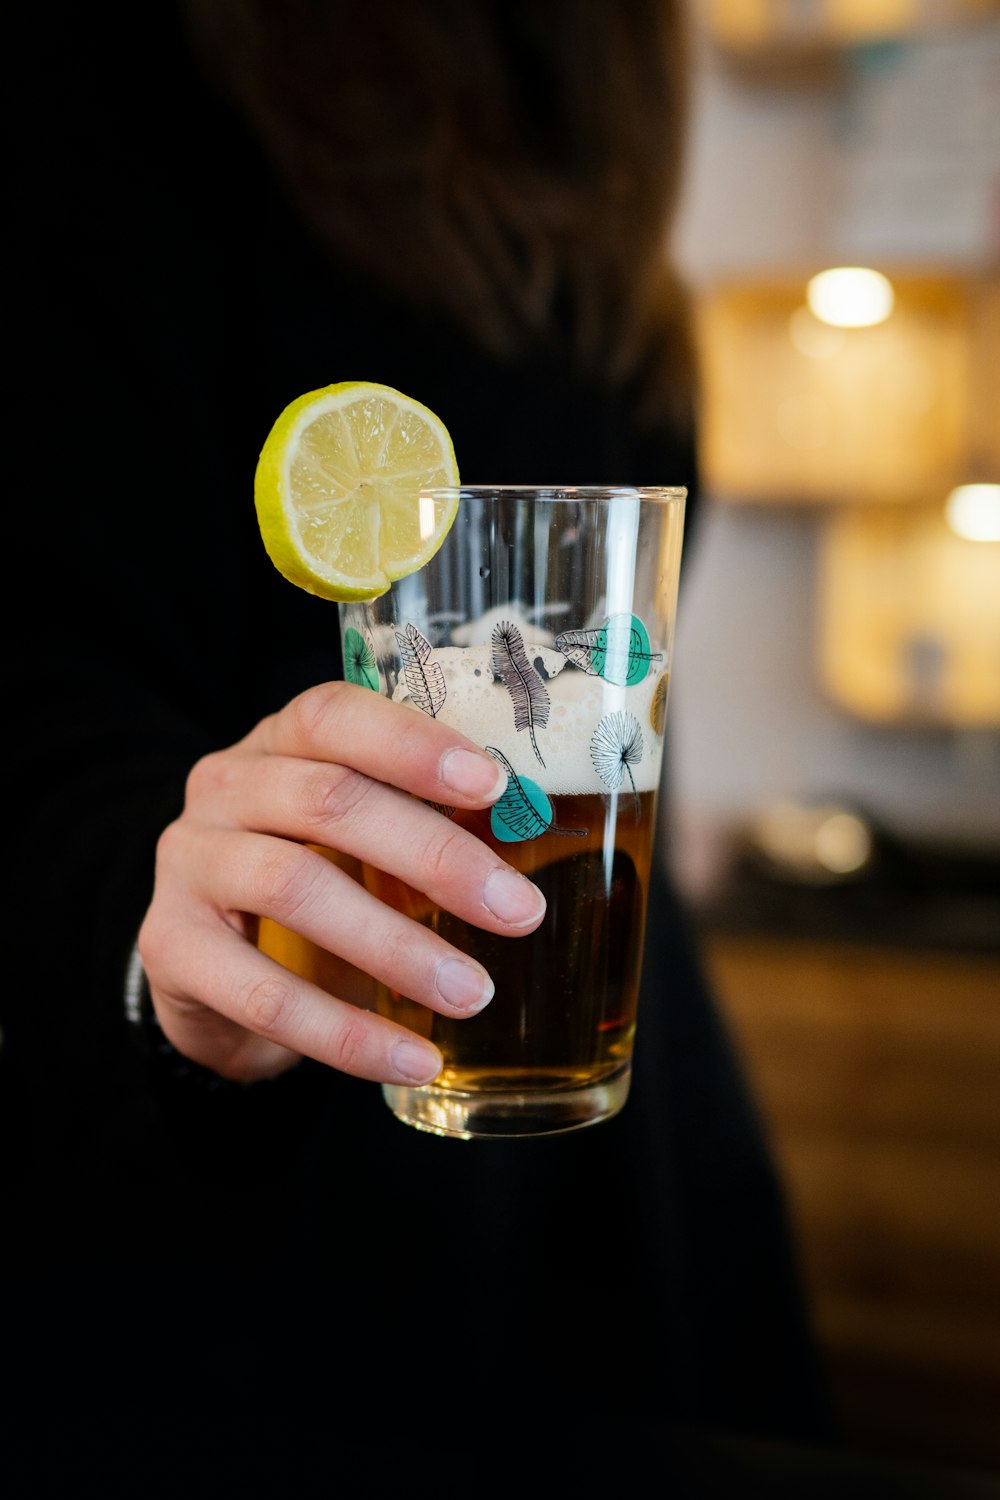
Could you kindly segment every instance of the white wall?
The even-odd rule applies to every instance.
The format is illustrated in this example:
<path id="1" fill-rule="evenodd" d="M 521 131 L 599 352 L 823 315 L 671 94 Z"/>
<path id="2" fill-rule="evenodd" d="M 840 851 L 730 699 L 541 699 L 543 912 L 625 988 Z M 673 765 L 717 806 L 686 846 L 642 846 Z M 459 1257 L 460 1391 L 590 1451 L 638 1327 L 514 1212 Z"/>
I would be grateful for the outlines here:
<path id="1" fill-rule="evenodd" d="M 815 666 L 815 559 L 817 532 L 813 512 L 787 507 L 763 509 L 710 502 L 692 538 L 680 599 L 670 705 L 670 774 L 675 815 L 681 820 L 712 825 L 739 820 L 776 797 L 810 801 L 845 800 L 861 807 L 902 833 L 1000 845 L 1000 732 L 901 729 L 865 723 L 847 714 L 823 694 Z"/>

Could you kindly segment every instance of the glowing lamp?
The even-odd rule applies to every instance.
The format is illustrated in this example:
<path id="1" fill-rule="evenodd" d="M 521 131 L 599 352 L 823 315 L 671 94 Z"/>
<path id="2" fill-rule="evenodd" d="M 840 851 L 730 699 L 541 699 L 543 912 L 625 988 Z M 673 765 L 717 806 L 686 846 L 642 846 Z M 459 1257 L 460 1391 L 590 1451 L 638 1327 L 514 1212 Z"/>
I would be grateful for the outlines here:
<path id="1" fill-rule="evenodd" d="M 946 501 L 945 512 L 948 525 L 954 534 L 966 540 L 979 541 L 1000 541 L 1000 484 L 986 483 L 963 484 L 952 490 Z"/>
<path id="2" fill-rule="evenodd" d="M 883 322 L 891 315 L 895 299 L 892 284 L 881 272 L 861 267 L 839 267 L 826 270 L 813 276 L 808 283 L 806 293 L 808 305 L 814 316 L 824 323 L 837 327 L 867 327 Z"/>

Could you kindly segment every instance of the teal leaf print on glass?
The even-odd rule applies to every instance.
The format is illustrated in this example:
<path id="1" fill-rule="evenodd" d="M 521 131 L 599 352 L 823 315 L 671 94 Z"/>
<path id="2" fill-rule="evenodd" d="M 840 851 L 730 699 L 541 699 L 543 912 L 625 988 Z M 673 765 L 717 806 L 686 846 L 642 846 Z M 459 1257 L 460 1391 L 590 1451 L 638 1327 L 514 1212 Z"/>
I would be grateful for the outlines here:
<path id="1" fill-rule="evenodd" d="M 345 632 L 343 646 L 345 676 L 348 682 L 379 692 L 380 687 L 379 674 L 373 647 L 361 632 L 353 628 L 348 628 Z"/>
<path id="2" fill-rule="evenodd" d="M 649 637 L 644 624 L 638 616 L 623 613 L 610 617 L 601 627 L 563 632 L 555 637 L 555 647 L 577 666 L 590 675 L 596 675 L 615 685 L 632 686 L 640 682 L 647 676 L 651 662 L 661 659 L 662 653 L 652 652 Z"/>
<path id="3" fill-rule="evenodd" d="M 507 772 L 509 785 L 491 810 L 491 829 L 494 837 L 501 842 L 515 842 L 533 839 L 548 831 L 572 835 L 585 835 L 586 829 L 561 829 L 554 826 L 551 804 L 545 792 L 530 778 L 518 777 L 504 755 L 496 747 L 486 746 L 487 750 L 497 759 Z"/>

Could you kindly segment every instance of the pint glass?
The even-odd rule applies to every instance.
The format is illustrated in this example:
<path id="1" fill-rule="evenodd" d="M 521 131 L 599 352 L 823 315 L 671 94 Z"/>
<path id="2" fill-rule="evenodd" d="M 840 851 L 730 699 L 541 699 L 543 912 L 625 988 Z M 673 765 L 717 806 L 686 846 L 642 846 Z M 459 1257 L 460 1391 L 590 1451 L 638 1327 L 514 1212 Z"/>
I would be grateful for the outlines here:
<path id="1" fill-rule="evenodd" d="M 493 807 L 476 812 L 436 808 L 481 838 L 544 891 L 548 910 L 538 930 L 527 936 L 498 936 L 466 923 L 383 871 L 364 865 L 361 878 L 373 893 L 478 960 L 492 976 L 496 994 L 484 1011 L 469 1019 L 451 1020 L 382 985 L 377 992 L 378 1011 L 435 1042 L 445 1061 L 438 1078 L 423 1086 L 383 1085 L 384 1099 L 399 1119 L 424 1131 L 465 1138 L 546 1135 L 585 1127 L 618 1113 L 629 1089 L 671 662 L 686 490 L 682 488 L 459 486 L 457 516 L 440 549 L 427 564 L 371 603 L 340 605 L 346 677 L 458 729 L 491 753 L 507 774 L 507 788 Z M 422 496 L 429 509 L 447 492 Z"/>

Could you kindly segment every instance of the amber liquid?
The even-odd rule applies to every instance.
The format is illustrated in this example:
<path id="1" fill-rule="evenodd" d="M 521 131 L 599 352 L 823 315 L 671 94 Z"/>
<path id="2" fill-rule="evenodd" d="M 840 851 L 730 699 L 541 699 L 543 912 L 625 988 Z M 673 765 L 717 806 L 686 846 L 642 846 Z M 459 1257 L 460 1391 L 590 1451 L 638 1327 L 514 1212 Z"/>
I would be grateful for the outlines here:
<path id="1" fill-rule="evenodd" d="M 444 1067 L 433 1088 L 470 1092 L 576 1089 L 600 1082 L 627 1066 L 632 1054 L 655 821 L 656 793 L 550 797 L 555 828 L 537 838 L 511 843 L 492 838 L 489 811 L 455 813 L 454 819 L 489 844 L 504 860 L 532 879 L 545 894 L 548 911 L 534 934 L 514 937 L 492 935 L 430 904 L 424 895 L 378 869 L 364 867 L 363 881 L 373 893 L 479 961 L 492 976 L 497 993 L 482 1013 L 460 1021 L 451 1020 L 380 984 L 376 1003 L 380 1013 L 433 1040 L 443 1054 Z"/>

